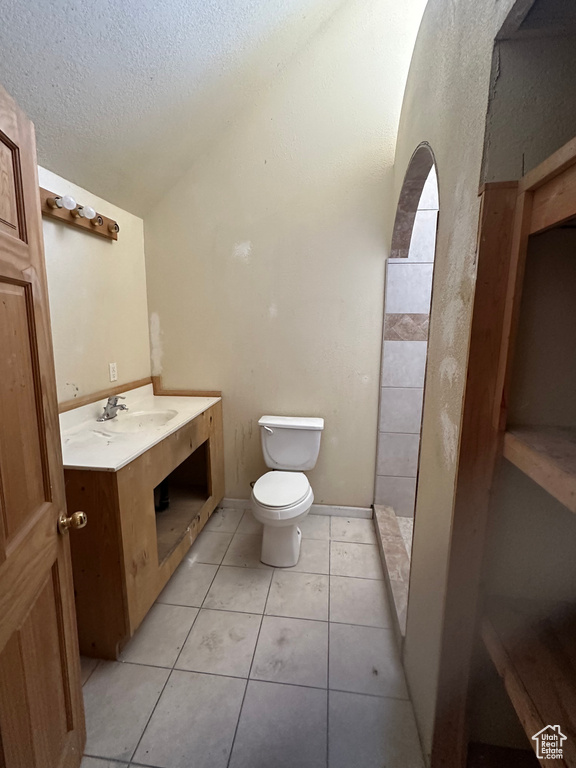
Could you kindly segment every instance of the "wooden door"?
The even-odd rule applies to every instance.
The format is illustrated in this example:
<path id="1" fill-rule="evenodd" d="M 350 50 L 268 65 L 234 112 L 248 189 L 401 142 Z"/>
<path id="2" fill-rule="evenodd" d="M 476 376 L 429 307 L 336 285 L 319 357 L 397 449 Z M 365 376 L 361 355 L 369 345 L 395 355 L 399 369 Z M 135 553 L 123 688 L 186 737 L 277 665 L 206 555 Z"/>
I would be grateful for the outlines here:
<path id="1" fill-rule="evenodd" d="M 79 768 L 85 735 L 68 534 L 57 532 L 57 518 L 66 510 L 44 260 L 33 126 L 6 92 L 0 88 L 0 768 Z"/>

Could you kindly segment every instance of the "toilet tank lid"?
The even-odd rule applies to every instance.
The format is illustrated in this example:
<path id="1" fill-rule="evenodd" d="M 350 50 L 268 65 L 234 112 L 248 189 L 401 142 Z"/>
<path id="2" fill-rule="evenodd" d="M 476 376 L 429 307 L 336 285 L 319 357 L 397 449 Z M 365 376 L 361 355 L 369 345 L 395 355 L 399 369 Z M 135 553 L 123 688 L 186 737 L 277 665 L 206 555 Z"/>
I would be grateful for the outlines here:
<path id="1" fill-rule="evenodd" d="M 273 415 L 265 415 L 260 418 L 258 424 L 262 427 L 264 426 L 280 428 L 303 429 L 320 431 L 324 429 L 324 419 L 315 417 L 271 416 Z"/>

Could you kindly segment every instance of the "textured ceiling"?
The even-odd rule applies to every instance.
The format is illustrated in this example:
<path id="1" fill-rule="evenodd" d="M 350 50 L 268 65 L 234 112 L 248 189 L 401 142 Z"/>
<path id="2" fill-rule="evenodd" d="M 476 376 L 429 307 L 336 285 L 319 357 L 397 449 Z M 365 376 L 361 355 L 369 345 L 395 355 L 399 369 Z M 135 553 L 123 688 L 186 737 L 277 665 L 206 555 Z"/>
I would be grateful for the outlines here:
<path id="1" fill-rule="evenodd" d="M 3 0 L 0 33 L 0 82 L 13 95 L 36 124 L 39 163 L 124 208 L 140 214 L 191 165 L 195 155 L 244 108 L 249 107 L 273 78 L 345 0 L 121 0 L 101 0 L 93 4 L 77 0 Z"/>

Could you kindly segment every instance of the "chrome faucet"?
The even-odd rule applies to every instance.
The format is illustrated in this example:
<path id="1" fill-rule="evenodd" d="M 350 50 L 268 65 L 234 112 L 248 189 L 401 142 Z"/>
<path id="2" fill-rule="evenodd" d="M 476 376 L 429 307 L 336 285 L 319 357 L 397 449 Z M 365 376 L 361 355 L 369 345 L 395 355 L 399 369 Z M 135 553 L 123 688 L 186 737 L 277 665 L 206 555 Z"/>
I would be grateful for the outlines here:
<path id="1" fill-rule="evenodd" d="M 97 419 L 98 422 L 102 422 L 116 418 L 118 410 L 128 410 L 128 406 L 122 404 L 118 404 L 118 400 L 123 400 L 126 398 L 122 396 L 110 396 L 104 408 L 103 414 Z"/>

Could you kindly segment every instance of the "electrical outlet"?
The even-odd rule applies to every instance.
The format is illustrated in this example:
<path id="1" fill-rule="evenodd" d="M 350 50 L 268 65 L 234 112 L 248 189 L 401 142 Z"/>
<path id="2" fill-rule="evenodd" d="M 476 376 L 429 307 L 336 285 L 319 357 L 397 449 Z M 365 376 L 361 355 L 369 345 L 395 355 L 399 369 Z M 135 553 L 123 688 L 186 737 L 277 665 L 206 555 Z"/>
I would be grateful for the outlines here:
<path id="1" fill-rule="evenodd" d="M 109 373 L 110 381 L 113 382 L 117 381 L 118 377 L 117 370 L 117 363 L 115 362 L 111 362 L 113 363 L 109 363 Z"/>

